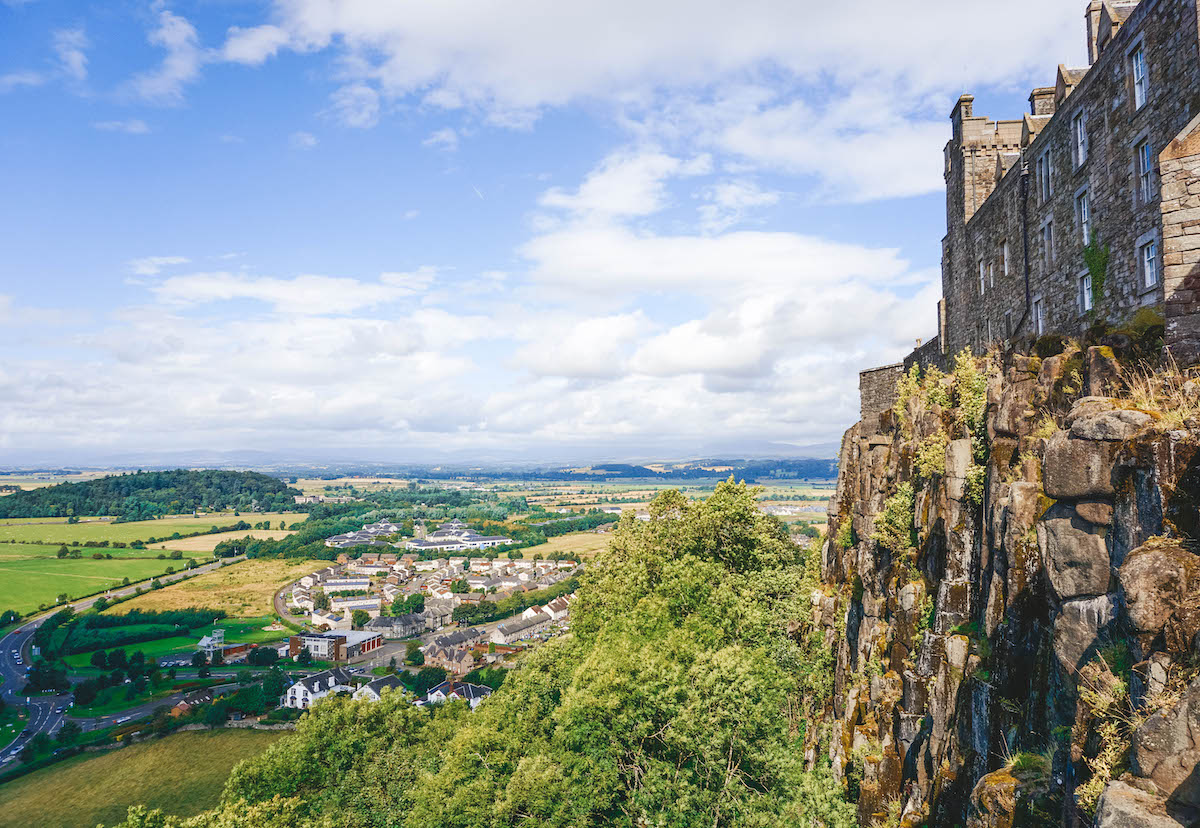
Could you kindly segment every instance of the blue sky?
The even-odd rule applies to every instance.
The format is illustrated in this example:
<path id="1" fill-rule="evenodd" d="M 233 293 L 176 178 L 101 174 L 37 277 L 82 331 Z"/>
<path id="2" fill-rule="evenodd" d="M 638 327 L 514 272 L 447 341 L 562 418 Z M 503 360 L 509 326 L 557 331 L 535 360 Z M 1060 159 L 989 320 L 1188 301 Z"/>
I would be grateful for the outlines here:
<path id="1" fill-rule="evenodd" d="M 0 368 L 0 462 L 108 458 L 145 451 L 254 449 L 298 456 L 567 459 L 677 457 L 833 442 L 856 417 L 858 369 L 893 360 L 933 330 L 944 207 L 940 163 L 952 101 L 969 89 L 981 114 L 1016 118 L 1032 86 L 1052 83 L 1057 62 L 1081 63 L 1084 4 L 1015 0 L 1000 19 L 993 3 L 928 2 L 919 9 L 864 0 L 822 5 L 787 2 L 603 2 L 310 0 L 86 3 L 0 0 L 0 325 L 6 357 Z"/>

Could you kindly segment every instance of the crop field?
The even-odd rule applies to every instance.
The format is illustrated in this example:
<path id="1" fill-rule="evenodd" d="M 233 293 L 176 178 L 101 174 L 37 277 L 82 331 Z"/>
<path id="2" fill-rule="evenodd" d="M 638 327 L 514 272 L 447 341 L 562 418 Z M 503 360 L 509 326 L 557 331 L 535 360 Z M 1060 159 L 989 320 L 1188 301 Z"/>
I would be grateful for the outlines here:
<path id="1" fill-rule="evenodd" d="M 0 485 L 6 485 L 17 486 L 24 490 L 28 490 L 65 483 L 86 481 L 108 476 L 111 472 L 96 471 L 92 472 L 53 474 L 6 474 L 0 475 Z"/>
<path id="2" fill-rule="evenodd" d="M 0 557 L 0 609 L 11 609 L 24 613 L 35 610 L 42 604 L 52 604 L 60 593 L 65 593 L 71 598 L 81 597 L 121 585 L 123 578 L 133 582 L 163 574 L 168 566 L 178 569 L 183 565 L 181 561 L 151 559 L 128 559 L 96 560 L 86 557 L 76 560 L 41 556 L 29 558 Z"/>
<path id="3" fill-rule="evenodd" d="M 280 737 L 281 733 L 227 728 L 214 731 L 177 733 L 157 741 L 142 743 L 100 754 L 83 754 L 0 786 L 0 811 L 5 825 L 14 828 L 92 828 L 99 823 L 111 825 L 123 820 L 130 805 L 143 804 L 179 816 L 192 816 L 216 805 L 232 767 L 239 761 L 259 754 Z"/>
<path id="4" fill-rule="evenodd" d="M 245 513 L 239 516 L 228 514 L 212 514 L 201 517 L 187 517 L 120 523 L 82 520 L 74 525 L 60 520 L 56 523 L 48 523 L 43 519 L 17 519 L 0 523 L 0 541 L 14 540 L 18 542 L 55 544 L 92 541 L 127 542 L 167 537 L 176 532 L 183 534 L 210 529 L 213 525 L 224 526 L 243 520 L 251 524 L 270 520 L 276 527 L 281 519 L 288 525 L 307 519 L 306 513 Z"/>
<path id="5" fill-rule="evenodd" d="M 549 554 L 561 554 L 566 553 L 584 559 L 593 557 L 596 553 L 605 549 L 611 538 L 611 533 L 581 532 L 549 538 L 547 543 L 522 550 L 526 558 L 541 558 Z"/>
<path id="6" fill-rule="evenodd" d="M 310 561 L 299 559 L 252 559 L 218 569 L 123 602 L 105 612 L 124 613 L 134 609 L 151 610 L 170 610 L 198 607 L 226 610 L 233 617 L 254 617 L 267 615 L 273 611 L 273 597 L 275 592 L 284 585 L 320 568 L 328 565 L 329 561 Z"/>
<path id="7" fill-rule="evenodd" d="M 176 540 L 172 540 L 151 544 L 150 548 L 161 550 L 178 550 L 188 553 L 212 552 L 221 541 L 251 537 L 261 539 L 281 539 L 294 533 L 289 530 L 273 530 L 249 530 L 235 531 L 204 535 Z"/>

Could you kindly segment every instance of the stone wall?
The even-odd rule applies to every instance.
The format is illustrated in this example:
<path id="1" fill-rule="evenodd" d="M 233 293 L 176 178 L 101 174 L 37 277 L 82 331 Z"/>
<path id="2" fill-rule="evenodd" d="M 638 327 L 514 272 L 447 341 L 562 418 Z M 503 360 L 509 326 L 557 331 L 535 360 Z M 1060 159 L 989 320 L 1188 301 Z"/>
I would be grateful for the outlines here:
<path id="1" fill-rule="evenodd" d="M 903 370 L 907 373 L 914 365 L 918 365 L 923 372 L 933 368 L 945 371 L 947 364 L 947 355 L 943 354 L 939 337 L 935 336 L 934 338 L 922 344 L 912 351 L 903 361 Z"/>
<path id="2" fill-rule="evenodd" d="M 980 353 L 989 342 L 1036 336 L 1041 331 L 1077 336 L 1099 318 L 1119 323 L 1144 306 L 1163 307 L 1164 297 L 1162 271 L 1163 209 L 1173 199 L 1160 197 L 1161 175 L 1154 172 L 1149 202 L 1139 197 L 1134 149 L 1146 140 L 1156 156 L 1186 128 L 1200 104 L 1200 43 L 1196 0 L 1142 0 L 1103 48 L 1096 62 L 1088 69 L 1060 68 L 1053 98 L 1043 88 L 1031 95 L 1031 113 L 1018 121 L 992 121 L 973 113 L 973 98 L 964 95 L 952 112 L 953 135 L 946 147 L 947 223 L 942 265 L 945 323 L 941 332 L 944 353 L 952 354 L 968 345 Z M 1083 256 L 1085 241 L 1076 199 L 1087 192 L 1092 235 L 1110 253 L 1102 292 L 1090 314 L 1081 306 L 1081 280 L 1088 272 Z M 1150 76 L 1146 104 L 1133 108 L 1129 53 L 1139 43 L 1144 50 Z M 1151 239 L 1158 242 L 1160 273 L 1155 283 L 1147 286 L 1140 267 L 1139 247 Z M 1086 118 L 1087 156 L 1078 160 L 1073 139 L 1073 121 L 1080 113 Z M 1042 199 L 1042 177 L 1052 182 L 1052 196 Z M 1050 244 L 1043 244 L 1043 227 L 1051 224 Z"/>
<path id="3" fill-rule="evenodd" d="M 896 400 L 896 384 L 904 369 L 902 362 L 863 371 L 859 373 L 860 405 L 860 416 L 863 422 L 874 422 L 880 413 L 892 407 Z"/>
<path id="4" fill-rule="evenodd" d="M 1171 142 L 1159 157 L 1162 183 L 1162 204 L 1166 338 L 1175 357 L 1182 362 L 1200 361 L 1200 114 L 1188 124 L 1176 140 Z"/>

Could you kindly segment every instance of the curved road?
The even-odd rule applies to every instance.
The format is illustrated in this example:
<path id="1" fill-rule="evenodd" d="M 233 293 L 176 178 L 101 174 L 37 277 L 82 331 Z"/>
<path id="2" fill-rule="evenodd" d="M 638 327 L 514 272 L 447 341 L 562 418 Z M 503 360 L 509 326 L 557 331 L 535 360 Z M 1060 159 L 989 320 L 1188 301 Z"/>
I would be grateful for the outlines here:
<path id="1" fill-rule="evenodd" d="M 27 621 L 0 640 L 0 675 L 3 679 L 3 700 L 9 704 L 26 706 L 30 711 L 25 730 L 8 746 L 0 750 L 0 769 L 10 764 L 24 746 L 38 733 L 54 734 L 67 716 L 65 712 L 72 698 L 70 693 L 26 697 L 20 694 L 26 682 L 25 668 L 30 664 L 30 644 L 37 627 L 63 608 L 58 607 Z M 87 730 L 110 725 L 121 719 L 141 717 L 148 714 L 161 705 L 172 704 L 185 694 L 181 693 L 115 714 L 91 718 L 71 718 Z M 126 597 L 134 594 L 137 588 L 157 579 L 151 579 L 110 591 L 104 596 L 97 595 L 69 604 L 77 612 L 91 608 L 99 597 Z M 219 568 L 224 563 L 242 560 L 241 556 L 222 560 L 157 578 L 163 584 L 171 583 Z"/>

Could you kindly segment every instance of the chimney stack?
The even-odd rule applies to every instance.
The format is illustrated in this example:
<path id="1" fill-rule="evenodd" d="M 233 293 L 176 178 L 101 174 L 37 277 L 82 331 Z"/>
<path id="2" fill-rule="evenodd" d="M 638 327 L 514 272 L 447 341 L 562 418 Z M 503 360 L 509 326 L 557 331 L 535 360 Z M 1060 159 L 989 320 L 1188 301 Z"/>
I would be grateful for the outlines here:
<path id="1" fill-rule="evenodd" d="M 1091 0 L 1085 13 L 1087 25 L 1088 49 L 1088 60 L 1089 66 L 1094 64 L 1098 58 L 1099 23 L 1103 4 L 1102 0 Z"/>

